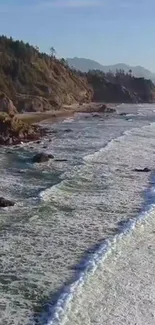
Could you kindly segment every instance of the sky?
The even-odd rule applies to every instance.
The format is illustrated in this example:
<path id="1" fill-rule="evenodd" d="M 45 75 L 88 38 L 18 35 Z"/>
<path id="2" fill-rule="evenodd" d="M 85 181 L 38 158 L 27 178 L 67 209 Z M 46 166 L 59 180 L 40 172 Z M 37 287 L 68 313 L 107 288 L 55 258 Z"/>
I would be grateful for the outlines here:
<path id="1" fill-rule="evenodd" d="M 44 52 L 49 52 L 50 47 L 55 47 L 58 57 L 83 57 L 93 59 L 104 65 L 119 63 L 126 63 L 132 65 L 141 65 L 155 72 L 155 0 L 0 0 L 0 33 L 17 39 L 21 39 L 33 45 L 39 46 L 40 50 Z"/>

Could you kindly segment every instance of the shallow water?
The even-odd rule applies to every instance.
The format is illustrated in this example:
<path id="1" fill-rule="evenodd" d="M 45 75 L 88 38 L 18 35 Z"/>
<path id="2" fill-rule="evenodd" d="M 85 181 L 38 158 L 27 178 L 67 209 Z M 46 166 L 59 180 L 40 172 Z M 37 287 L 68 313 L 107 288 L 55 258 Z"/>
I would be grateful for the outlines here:
<path id="1" fill-rule="evenodd" d="M 48 324 L 52 317 L 53 310 L 51 307 L 58 298 L 62 287 L 73 280 L 83 270 L 93 251 L 97 249 L 104 239 L 112 237 L 117 231 L 118 223 L 137 216 L 143 208 L 144 203 L 144 190 L 152 185 L 148 173 L 136 173 L 132 170 L 137 167 L 143 168 L 148 167 L 154 170 L 155 140 L 155 106 L 151 105 L 133 106 L 123 105 L 117 108 L 121 112 L 125 111 L 133 115 L 129 117 L 123 116 L 110 117 L 106 119 L 80 115 L 76 116 L 74 120 L 67 120 L 48 127 L 57 130 L 56 134 L 51 133 L 39 144 L 27 144 L 22 147 L 2 149 L 0 155 L 0 174 L 1 180 L 0 195 L 13 199 L 18 203 L 14 208 L 1 210 L 0 220 L 1 248 L 0 262 L 1 266 L 0 277 L 1 303 L 1 322 L 6 325 Z M 60 162 L 52 161 L 38 166 L 31 163 L 31 159 L 34 153 L 41 150 L 55 155 L 55 159 L 67 159 L 67 162 Z M 151 204 L 150 196 L 145 198 Z M 71 132 L 65 132 L 69 127 Z"/>

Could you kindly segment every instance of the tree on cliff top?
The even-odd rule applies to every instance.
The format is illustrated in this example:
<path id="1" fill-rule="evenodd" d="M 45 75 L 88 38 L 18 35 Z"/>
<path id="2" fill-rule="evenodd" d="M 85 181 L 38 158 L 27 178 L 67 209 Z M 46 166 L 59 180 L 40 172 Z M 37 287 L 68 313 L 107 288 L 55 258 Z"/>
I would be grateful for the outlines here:
<path id="1" fill-rule="evenodd" d="M 56 51 L 54 47 L 51 47 L 50 50 L 50 54 L 53 59 L 56 55 Z"/>

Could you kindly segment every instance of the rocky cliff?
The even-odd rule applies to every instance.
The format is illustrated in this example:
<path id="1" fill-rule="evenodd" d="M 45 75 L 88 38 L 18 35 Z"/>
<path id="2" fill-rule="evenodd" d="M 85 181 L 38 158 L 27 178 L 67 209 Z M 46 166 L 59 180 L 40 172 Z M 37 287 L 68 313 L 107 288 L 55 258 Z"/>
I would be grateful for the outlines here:
<path id="1" fill-rule="evenodd" d="M 53 109 L 59 109 L 64 105 L 69 105 L 75 103 L 89 103 L 90 101 L 105 102 L 125 102 L 129 103 L 142 102 L 152 102 L 155 98 L 155 86 L 151 81 L 143 78 L 135 78 L 130 73 L 126 73 L 122 70 L 119 70 L 114 73 L 110 72 L 106 73 L 96 70 L 90 71 L 87 73 L 83 73 L 71 70 L 64 59 L 59 60 L 53 56 L 50 56 L 44 53 L 40 53 L 39 49 L 29 45 L 21 41 L 15 41 L 2 35 L 0 38 L 0 110 L 10 114 L 29 112 L 40 112 L 49 111 Z"/>
<path id="2" fill-rule="evenodd" d="M 7 38 L 1 35 L 0 40 L 0 91 L 8 96 L 13 102 L 18 112 L 29 111 L 43 111 L 50 110 L 53 108 L 58 108 L 64 104 L 72 104 L 80 101 L 85 102 L 89 102 L 92 97 L 92 92 L 91 88 L 88 84 L 87 80 L 84 75 L 80 77 L 69 68 L 64 60 L 59 60 L 52 56 L 50 56 L 44 53 L 40 53 L 38 49 L 31 46 L 20 41 L 15 41 L 11 38 Z"/>
<path id="3" fill-rule="evenodd" d="M 106 74 L 100 71 L 91 71 L 85 74 L 84 74 L 87 78 L 88 82 L 93 89 L 93 101 L 105 102 L 126 103 L 134 103 L 139 102 L 143 103 L 146 102 L 150 103 L 155 101 L 155 86 L 152 81 L 142 78 L 137 78 L 133 76 L 129 73 L 125 73 L 124 71 L 119 71 L 115 74 L 110 72 Z"/>
<path id="4" fill-rule="evenodd" d="M 34 141 L 39 139 L 40 137 L 45 135 L 46 131 L 40 127 L 35 125 L 30 125 L 17 118 L 16 116 L 10 116 L 9 114 L 5 113 L 1 113 L 0 116 L 0 145 L 11 145 L 18 144 L 22 142 Z"/>
<path id="5" fill-rule="evenodd" d="M 117 74 L 109 73 L 105 74 L 100 71 L 91 71 L 85 75 L 87 76 L 88 83 L 92 86 L 93 90 L 93 100 L 95 101 L 114 102 L 118 103 L 122 102 L 126 103 L 147 102 L 154 102 L 155 98 L 155 86 L 152 81 L 142 78 L 137 78 L 128 73 L 126 74 L 123 72 L 117 72 Z"/>

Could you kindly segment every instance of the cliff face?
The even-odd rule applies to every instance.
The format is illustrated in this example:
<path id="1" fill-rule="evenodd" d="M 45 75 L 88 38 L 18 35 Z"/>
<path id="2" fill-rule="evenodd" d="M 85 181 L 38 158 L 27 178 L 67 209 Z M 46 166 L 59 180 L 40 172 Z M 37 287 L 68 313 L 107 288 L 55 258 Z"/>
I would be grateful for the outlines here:
<path id="1" fill-rule="evenodd" d="M 71 104 L 79 101 L 88 102 L 92 99 L 92 91 L 85 77 L 80 77 L 69 68 L 64 60 L 58 60 L 55 58 L 39 52 L 39 50 L 29 45 L 19 41 L 15 41 L 11 38 L 9 39 L 3 36 L 0 39 L 0 91 L 4 93 L 12 100 L 18 111 L 40 111 L 49 110 L 53 108 L 58 108 L 63 104 Z"/>
<path id="2" fill-rule="evenodd" d="M 136 78 L 130 75 L 123 72 L 115 74 L 109 73 L 105 74 L 99 71 L 91 71 L 86 74 L 88 82 L 92 87 L 94 92 L 93 99 L 95 101 L 115 102 L 118 103 L 122 102 L 126 103 L 147 102 L 153 102 L 155 99 L 155 86 L 152 81 L 142 78 Z"/>
<path id="3" fill-rule="evenodd" d="M 154 102 L 155 100 L 155 86 L 151 80 L 149 80 L 142 78 L 136 78 L 132 77 L 132 81 L 129 86 L 130 91 L 135 93 L 140 99 L 141 102 Z"/>
<path id="4" fill-rule="evenodd" d="M 69 105 L 75 103 L 95 101 L 100 102 L 125 102 L 129 103 L 142 102 L 151 102 L 155 100 L 155 86 L 151 81 L 143 78 L 136 78 L 132 76 L 130 72 L 126 73 L 122 70 L 118 70 L 115 74 L 110 71 L 106 74 L 101 71 L 95 70 L 87 73 L 83 73 L 71 70 L 64 59 L 59 60 L 44 53 L 40 53 L 38 49 L 28 44 L 1 36 L 0 39 L 0 110 L 10 113 L 23 112 L 33 112 L 35 111 L 42 112 L 54 109 L 59 109 L 64 104 Z"/>
<path id="5" fill-rule="evenodd" d="M 92 86 L 94 91 L 93 100 L 93 101 L 98 102 L 103 102 L 101 101 L 108 102 L 113 102 L 118 103 L 122 102 L 133 103 L 141 100 L 135 94 L 131 92 L 125 87 L 120 84 L 115 84 L 107 80 L 92 76 L 91 78 L 89 75 L 89 79 L 88 77 L 89 82 Z"/>

